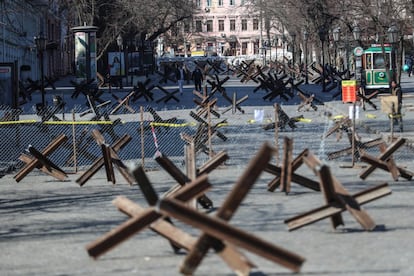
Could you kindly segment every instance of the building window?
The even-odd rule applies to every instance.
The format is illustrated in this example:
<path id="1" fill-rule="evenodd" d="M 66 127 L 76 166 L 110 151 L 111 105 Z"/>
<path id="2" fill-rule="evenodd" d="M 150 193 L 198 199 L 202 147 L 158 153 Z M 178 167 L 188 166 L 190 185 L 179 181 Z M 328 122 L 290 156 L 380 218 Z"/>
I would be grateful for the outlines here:
<path id="1" fill-rule="evenodd" d="M 231 6 L 235 5 L 235 0 L 230 0 L 229 3 Z"/>
<path id="2" fill-rule="evenodd" d="M 185 32 L 189 33 L 190 31 L 190 24 L 188 22 L 184 22 L 184 32 Z"/>
<path id="3" fill-rule="evenodd" d="M 248 43 L 246 42 L 242 42 L 242 55 L 246 55 L 247 53 L 247 49 Z"/>
<path id="4" fill-rule="evenodd" d="M 199 8 L 201 7 L 201 0 L 196 0 L 196 7 Z"/>
<path id="5" fill-rule="evenodd" d="M 254 43 L 253 48 L 254 46 L 254 54 L 259 54 L 259 40 L 256 40 Z"/>
<path id="6" fill-rule="evenodd" d="M 219 20 L 218 22 L 219 26 L 217 27 L 219 27 L 219 31 L 224 31 L 224 20 Z"/>
<path id="7" fill-rule="evenodd" d="M 219 6 L 223 6 L 223 0 L 219 0 L 218 3 Z"/>
<path id="8" fill-rule="evenodd" d="M 212 32 L 213 30 L 213 21 L 211 20 L 207 20 L 206 22 L 207 32 Z"/>
<path id="9" fill-rule="evenodd" d="M 235 31 L 235 21 L 236 20 L 232 19 L 230 21 L 230 31 Z"/>
<path id="10" fill-rule="evenodd" d="M 257 19 L 253 19 L 253 30 L 258 30 L 259 28 L 259 20 Z"/>
<path id="11" fill-rule="evenodd" d="M 197 20 L 196 23 L 196 27 L 195 25 L 196 29 L 196 32 L 202 32 L 202 21 L 201 20 Z"/>
<path id="12" fill-rule="evenodd" d="M 247 31 L 247 19 L 242 19 L 242 31 Z"/>
<path id="13" fill-rule="evenodd" d="M 207 0 L 206 3 L 207 1 L 206 5 L 207 7 L 211 7 L 211 4 L 212 0 Z"/>

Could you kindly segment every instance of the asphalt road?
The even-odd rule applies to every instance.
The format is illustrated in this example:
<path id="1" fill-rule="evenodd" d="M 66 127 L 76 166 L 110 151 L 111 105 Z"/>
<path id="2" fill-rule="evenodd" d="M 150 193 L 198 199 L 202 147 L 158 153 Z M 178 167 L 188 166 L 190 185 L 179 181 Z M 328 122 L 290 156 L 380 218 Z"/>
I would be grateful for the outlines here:
<path id="1" fill-rule="evenodd" d="M 67 181 L 58 181 L 37 171 L 30 173 L 22 182 L 16 183 L 11 173 L 0 179 L 0 248 L 2 252 L 0 259 L 1 275 L 179 275 L 179 267 L 185 256 L 185 251 L 175 254 L 166 240 L 148 229 L 142 231 L 96 260 L 89 257 L 85 247 L 127 219 L 111 202 L 119 195 L 123 195 L 145 207 L 148 206 L 138 186 L 130 186 L 117 174 L 119 181 L 116 185 L 106 182 L 106 173 L 102 170 L 81 188 L 74 182 L 80 174 L 70 174 Z M 273 177 L 269 173 L 263 172 L 229 223 L 234 226 L 301 256 L 306 259 L 300 270 L 301 275 L 414 275 L 414 230 L 413 203 L 414 191 L 413 182 L 400 178 L 394 182 L 389 173 L 377 170 L 366 180 L 360 180 L 359 174 L 367 164 L 358 162 L 350 169 L 348 160 L 323 160 L 335 176 L 351 194 L 387 182 L 393 194 L 368 203 L 363 207 L 378 226 L 372 231 L 365 231 L 349 212 L 342 212 L 344 225 L 333 230 L 329 218 L 294 231 L 288 231 L 285 220 L 325 204 L 323 194 L 292 183 L 292 192 L 287 195 L 279 191 L 267 192 L 267 184 Z M 215 208 L 219 208 L 264 141 L 271 139 L 271 135 L 263 137 L 255 133 L 246 133 L 244 144 L 229 146 L 230 162 L 208 174 L 213 187 L 207 194 L 213 200 Z M 330 100 L 316 112 L 310 111 L 305 113 L 305 117 L 313 120 L 314 124 L 304 124 L 294 131 L 285 131 L 279 135 L 293 138 L 295 145 L 294 156 L 306 147 L 322 158 L 325 151 L 342 148 L 348 143 L 345 138 L 323 147 L 324 140 L 320 138 L 327 126 L 326 113 L 348 115 L 349 105 L 337 100 Z M 402 84 L 405 94 L 403 111 L 405 131 L 393 133 L 394 136 L 407 138 L 408 142 L 395 155 L 396 164 L 414 172 L 411 143 L 414 130 L 413 115 L 410 108 L 414 103 L 414 98 L 410 97 L 414 90 L 414 81 L 404 76 Z M 359 128 L 367 130 L 363 134 L 363 139 L 372 139 L 380 136 L 387 140 L 390 136 L 388 118 L 379 110 L 368 108 L 360 113 Z M 257 267 L 253 269 L 251 275 L 289 275 L 294 273 L 277 263 L 271 262 L 255 254 L 242 250 Z M 196 271 L 196 275 L 231 275 L 235 273 L 211 250 Z M 160 196 L 176 183 L 165 171 L 158 169 L 146 173 Z M 246 113 L 237 117 L 241 123 L 251 119 L 254 110 L 260 108 L 272 110 L 268 103 L 257 104 L 253 99 L 251 104 L 246 105 Z M 192 98 L 185 95 L 179 107 L 168 104 L 160 109 L 172 115 L 181 115 Z M 199 236 L 201 231 L 174 219 L 175 226 L 195 236 Z M 297 173 L 313 179 L 318 179 L 307 165 L 302 165 Z M 240 91 L 240 96 L 249 88 L 233 81 L 234 86 L 228 90 Z M 295 102 L 282 106 L 291 115 L 297 108 L 298 98 Z M 309 88 L 319 97 L 329 96 L 318 92 L 320 87 Z M 185 92 L 191 92 L 192 87 L 188 86 Z M 233 158 L 244 162 L 231 162 Z M 380 105 L 378 97 L 375 102 Z"/>

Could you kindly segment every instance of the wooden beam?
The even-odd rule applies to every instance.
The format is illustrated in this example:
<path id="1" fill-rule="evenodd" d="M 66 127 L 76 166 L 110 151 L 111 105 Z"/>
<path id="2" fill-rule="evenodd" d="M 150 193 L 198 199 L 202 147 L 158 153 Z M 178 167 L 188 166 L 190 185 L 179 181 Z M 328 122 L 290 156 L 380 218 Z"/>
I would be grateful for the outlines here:
<path id="1" fill-rule="evenodd" d="M 313 223 L 324 219 L 340 213 L 346 210 L 345 206 L 340 206 L 333 204 L 328 204 L 321 207 L 317 208 L 284 221 L 288 225 L 289 231 L 292 231 Z M 389 188 L 387 183 L 383 183 L 383 184 L 370 188 L 355 194 L 352 196 L 356 201 L 360 205 L 362 205 L 391 194 L 391 190 Z"/>
<path id="2" fill-rule="evenodd" d="M 245 249 L 262 257 L 279 264 L 295 272 L 299 272 L 302 265 L 305 260 L 303 257 L 272 244 L 260 238 L 236 228 L 230 225 L 222 219 L 206 215 L 188 207 L 184 204 L 176 200 L 167 198 L 160 201 L 159 207 L 162 213 L 169 216 L 174 217 L 194 227 L 198 228 L 217 239 L 228 241 L 230 243 Z"/>
<path id="3" fill-rule="evenodd" d="M 146 210 L 139 216 L 133 217 L 112 230 L 100 238 L 89 244 L 86 247 L 88 254 L 92 257 L 97 258 L 138 232 L 144 229 L 157 220 L 162 217 L 162 214 L 158 213 L 155 209 L 151 208 Z M 203 191 L 210 188 L 211 186 L 206 177 L 195 180 L 184 189 L 180 190 L 175 196 L 180 200 L 189 200 L 200 192 L 200 188 Z"/>
<path id="4" fill-rule="evenodd" d="M 33 160 L 24 166 L 14 177 L 17 183 L 18 182 L 19 182 L 32 171 L 32 170 L 40 165 L 40 161 L 37 159 L 33 159 Z M 69 138 L 63 134 L 55 138 L 42 152 L 43 156 L 47 156 L 53 152 L 62 144 Z"/>
<path id="5" fill-rule="evenodd" d="M 251 160 L 246 170 L 236 183 L 234 187 L 226 198 L 222 205 L 217 212 L 216 215 L 219 219 L 226 221 L 230 220 L 241 203 L 271 158 L 274 149 L 269 145 L 266 142 L 261 148 L 255 158 Z M 185 274 L 193 274 L 195 270 L 208 251 L 212 244 L 219 244 L 222 242 L 206 234 L 202 234 L 192 250 L 189 253 L 186 257 L 181 267 L 181 272 Z"/>
<path id="6" fill-rule="evenodd" d="M 378 157 L 379 160 L 384 161 L 388 159 L 394 152 L 406 142 L 406 139 L 404 138 L 400 138 L 397 140 L 389 146 L 385 152 L 381 153 Z M 362 179 L 366 179 L 377 167 L 372 165 L 366 169 L 362 172 L 361 171 L 360 178 Z"/>

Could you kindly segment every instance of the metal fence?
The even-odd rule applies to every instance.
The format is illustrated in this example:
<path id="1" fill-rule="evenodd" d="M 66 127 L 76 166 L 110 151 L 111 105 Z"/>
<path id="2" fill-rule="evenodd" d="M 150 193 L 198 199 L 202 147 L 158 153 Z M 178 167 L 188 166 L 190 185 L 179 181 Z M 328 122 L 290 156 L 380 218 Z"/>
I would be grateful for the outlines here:
<path id="1" fill-rule="evenodd" d="M 350 147 L 351 145 L 346 132 L 342 132 L 342 138 L 338 139 L 339 130 L 335 135 L 325 136 L 335 123 L 327 114 L 336 113 L 327 106 L 320 106 L 318 111 L 297 112 L 297 106 L 291 105 L 281 106 L 290 117 L 299 116 L 293 127 L 286 125 L 282 128 L 271 128 L 276 119 L 275 106 L 245 107 L 245 112 L 226 113 L 219 118 L 203 117 L 211 128 L 200 128 L 201 123 L 190 115 L 198 110 L 192 109 L 158 110 L 152 105 L 136 107 L 140 112 L 128 114 L 111 115 L 109 120 L 93 121 L 93 114 L 80 117 L 86 110 L 78 105 L 70 111 L 42 122 L 43 114 L 36 114 L 35 110 L 17 111 L 2 106 L 0 128 L 0 164 L 13 172 L 20 168 L 24 163 L 18 159 L 26 151 L 29 145 L 41 151 L 59 135 L 64 134 L 68 139 L 64 144 L 47 157 L 66 171 L 74 172 L 88 168 L 98 157 L 102 156 L 101 148 L 91 135 L 93 129 L 99 130 L 105 138 L 105 142 L 111 145 L 124 135 L 132 136 L 131 141 L 119 151 L 120 158 L 127 164 L 139 164 L 149 170 L 160 169 L 153 157 L 158 150 L 171 159 L 178 166 L 184 169 L 185 163 L 184 150 L 188 137 L 195 138 L 203 131 L 202 147 L 198 148 L 196 153 L 198 166 L 205 163 L 211 156 L 220 151 L 226 151 L 230 158 L 226 163 L 227 166 L 237 166 L 243 168 L 264 142 L 268 142 L 276 146 L 279 150 L 274 162 L 278 163 L 283 149 L 283 137 L 287 136 L 294 139 L 293 157 L 306 148 L 318 155 L 321 160 L 326 160 L 329 153 Z M 385 116 L 376 120 L 361 122 L 355 126 L 361 141 L 367 141 L 379 137 L 390 127 L 390 122 Z M 394 154 L 394 159 L 398 161 L 411 161 L 412 147 L 408 146 Z M 150 107 L 167 122 L 155 122 L 153 114 L 149 112 Z M 376 156 L 380 154 L 378 147 L 366 148 L 366 152 Z M 351 161 L 353 155 L 345 154 L 336 159 L 345 162 Z M 264 113 L 263 121 L 255 121 L 255 113 L 260 110 Z M 414 130 L 414 126 L 405 121 L 405 128 Z M 405 134 L 397 131 L 394 135 L 398 137 Z"/>

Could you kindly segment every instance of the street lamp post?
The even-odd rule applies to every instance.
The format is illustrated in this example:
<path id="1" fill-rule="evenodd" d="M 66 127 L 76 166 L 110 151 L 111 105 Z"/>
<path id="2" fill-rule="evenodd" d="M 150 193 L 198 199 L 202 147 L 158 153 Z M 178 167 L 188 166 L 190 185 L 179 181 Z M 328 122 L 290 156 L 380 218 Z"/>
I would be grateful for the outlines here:
<path id="1" fill-rule="evenodd" d="M 273 42 L 274 42 L 275 50 L 275 60 L 277 64 L 277 57 L 278 51 L 277 53 L 278 43 L 278 37 L 275 35 Z"/>
<path id="2" fill-rule="evenodd" d="M 132 64 L 133 66 L 133 53 L 135 50 L 136 45 L 136 41 L 135 38 L 131 37 L 130 52 L 130 56 L 128 64 L 128 70 L 130 74 L 131 77 L 130 78 L 131 86 L 133 86 L 133 79 L 134 73 L 132 69 L 133 69 Z"/>
<path id="3" fill-rule="evenodd" d="M 396 55 L 395 43 L 396 44 L 398 40 L 398 30 L 396 26 L 394 25 L 392 25 L 388 30 L 388 37 L 389 41 L 392 45 L 392 59 L 391 63 L 392 67 L 392 77 L 390 78 L 390 82 L 394 80 L 395 82 L 396 80 Z"/>
<path id="4" fill-rule="evenodd" d="M 358 42 L 359 45 L 359 43 L 361 34 L 361 30 L 359 26 L 357 26 L 357 25 L 353 27 L 353 32 L 352 30 L 353 34 L 354 40 Z"/>
<path id="5" fill-rule="evenodd" d="M 362 63 L 361 56 L 359 55 L 356 56 L 355 65 L 355 78 L 360 81 L 363 81 L 362 74 Z M 360 47 L 360 42 L 361 30 L 358 25 L 354 26 L 352 31 L 354 39 L 357 43 L 357 47 Z"/>
<path id="6" fill-rule="evenodd" d="M 305 60 L 305 84 L 308 84 L 308 66 L 308 42 L 309 34 L 307 30 L 304 30 L 303 35 L 305 43 Z"/>
<path id="7" fill-rule="evenodd" d="M 292 64 L 294 70 L 295 67 L 295 53 L 296 55 L 295 50 L 296 36 L 297 35 L 293 33 L 291 34 L 292 42 Z"/>
<path id="8" fill-rule="evenodd" d="M 284 67 L 283 67 L 285 71 L 285 47 L 286 41 L 286 37 L 283 33 L 282 40 L 282 45 L 283 55 L 282 60 L 283 58 L 283 63 Z"/>
<path id="9" fill-rule="evenodd" d="M 121 52 L 123 44 L 123 40 L 121 35 L 118 35 L 117 39 L 116 40 L 118 46 L 119 52 L 119 56 L 120 68 L 119 72 L 120 84 L 120 89 L 124 88 L 123 87 L 122 80 L 122 61 Z"/>
<path id="10" fill-rule="evenodd" d="M 334 47 L 334 48 L 335 53 L 334 54 L 335 62 L 334 63 L 336 68 L 338 67 L 337 60 L 337 52 L 338 44 L 340 37 L 340 31 L 339 27 L 333 30 Z"/>
<path id="11" fill-rule="evenodd" d="M 39 33 L 39 35 L 35 37 L 34 38 L 34 39 L 39 56 L 40 65 L 41 77 L 41 87 L 42 103 L 42 107 L 45 107 L 45 96 L 44 77 L 44 61 L 43 63 L 44 52 L 46 49 L 47 40 L 46 37 L 44 37 L 43 33 Z"/>
<path id="12" fill-rule="evenodd" d="M 322 54 L 322 91 L 325 92 L 326 92 L 326 85 L 325 80 L 326 76 L 325 75 L 326 71 L 325 64 L 325 56 L 324 45 L 326 37 L 326 31 L 324 26 L 323 26 L 319 28 L 318 34 L 321 42 Z"/>

